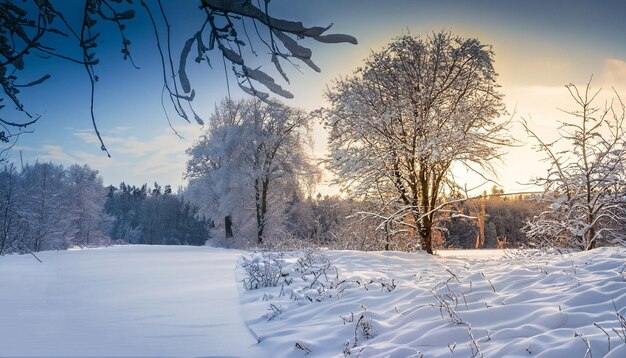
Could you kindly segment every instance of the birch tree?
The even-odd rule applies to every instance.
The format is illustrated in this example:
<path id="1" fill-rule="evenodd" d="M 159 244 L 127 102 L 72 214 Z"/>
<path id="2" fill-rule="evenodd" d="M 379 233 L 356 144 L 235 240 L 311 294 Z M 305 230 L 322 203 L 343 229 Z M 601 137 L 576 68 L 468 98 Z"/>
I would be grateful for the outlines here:
<path id="1" fill-rule="evenodd" d="M 317 168 L 311 163 L 306 151 L 306 144 L 309 137 L 311 117 L 303 111 L 272 101 L 266 103 L 256 99 L 233 102 L 225 100 L 216 110 L 210 121 L 206 132 L 201 138 L 188 152 L 191 157 L 187 166 L 187 174 L 192 180 L 190 184 L 191 197 L 204 198 L 204 207 L 214 214 L 221 213 L 221 217 L 238 216 L 239 223 L 245 223 L 251 210 L 253 219 L 256 223 L 255 231 L 256 243 L 262 244 L 267 235 L 268 227 L 272 228 L 274 235 L 282 225 L 284 206 L 293 191 L 301 190 L 302 186 L 315 181 L 318 177 Z"/>
<path id="2" fill-rule="evenodd" d="M 425 38 L 404 35 L 395 39 L 381 51 L 372 53 L 352 75 L 338 79 L 326 93 L 331 107 L 322 111 L 329 133 L 329 147 L 331 154 L 327 165 L 336 175 L 338 183 L 352 196 L 377 201 L 379 211 L 373 215 L 384 222 L 381 227 L 396 227 L 414 236 L 423 250 L 432 253 L 432 231 L 445 189 L 457 186 L 451 175 L 451 167 L 458 163 L 482 175 L 495 174 L 491 162 L 501 156 L 501 146 L 511 144 L 506 132 L 508 121 L 497 121 L 500 116 L 506 113 L 496 80 L 497 75 L 493 67 L 494 51 L 476 39 L 464 39 L 441 31 Z"/>
<path id="3" fill-rule="evenodd" d="M 597 105 L 600 90 L 594 91 L 590 88 L 591 80 L 582 91 L 572 84 L 565 86 L 576 105 L 576 110 L 563 111 L 570 116 L 560 124 L 560 136 L 556 141 L 550 142 L 543 139 L 524 122 L 522 122 L 529 136 L 536 141 L 536 148 L 545 155 L 545 159 L 550 165 L 545 177 L 534 178 L 534 183 L 543 187 L 545 192 L 542 199 L 546 205 L 545 210 L 528 222 L 525 228 L 526 233 L 536 246 L 558 246 L 588 250 L 601 245 L 626 244 L 626 135 L 624 128 L 625 105 L 615 92 L 613 98 L 602 106 Z"/>

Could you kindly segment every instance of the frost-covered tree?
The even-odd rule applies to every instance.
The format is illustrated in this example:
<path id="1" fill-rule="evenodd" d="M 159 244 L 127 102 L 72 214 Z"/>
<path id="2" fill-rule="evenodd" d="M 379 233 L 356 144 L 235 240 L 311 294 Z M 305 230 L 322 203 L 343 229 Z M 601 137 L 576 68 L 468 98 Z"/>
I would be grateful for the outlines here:
<path id="1" fill-rule="evenodd" d="M 38 162 L 32 165 L 26 165 L 20 173 L 11 165 L 6 165 L 0 173 L 0 254 L 18 252 L 22 253 L 49 250 L 65 249 L 72 245 L 101 245 L 109 242 L 105 230 L 110 218 L 103 212 L 106 192 L 96 171 L 86 166 L 73 165 L 68 170 L 59 165 Z"/>
<path id="2" fill-rule="evenodd" d="M 49 163 L 37 163 L 25 166 L 21 174 L 21 187 L 25 196 L 20 202 L 18 211 L 24 231 L 18 245 L 18 252 L 34 252 L 44 250 L 65 249 L 70 245 L 69 238 L 75 234 L 76 230 L 71 222 L 71 217 L 68 213 L 70 192 L 68 189 L 66 173 L 63 167 Z"/>
<path id="3" fill-rule="evenodd" d="M 552 142 L 545 141 L 524 122 L 522 122 L 529 136 L 537 142 L 536 148 L 544 154 L 550 166 L 545 177 L 535 178 L 534 183 L 544 188 L 545 192 L 542 198 L 546 204 L 545 210 L 528 222 L 525 232 L 537 246 L 561 246 L 587 250 L 601 245 L 626 244 L 626 134 L 624 130 L 625 106 L 616 92 L 614 98 L 603 106 L 596 105 L 597 97 L 601 91 L 591 91 L 590 81 L 582 92 L 572 84 L 565 86 L 578 107 L 565 113 L 569 114 L 568 120 L 561 122 L 559 139 Z"/>
<path id="4" fill-rule="evenodd" d="M 240 86 L 245 92 L 264 99 L 269 95 L 256 87 L 262 87 L 283 97 L 292 97 L 291 93 L 282 88 L 266 71 L 249 64 L 248 58 L 257 57 L 256 46 L 264 48 L 257 53 L 268 53 L 268 58 L 280 76 L 288 83 L 287 75 L 281 66 L 294 60 L 302 62 L 316 71 L 321 71 L 312 60 L 312 51 L 301 43 L 302 38 L 324 43 L 357 43 L 356 38 L 347 35 L 326 33 L 330 26 L 305 26 L 300 22 L 273 17 L 269 0 L 255 2 L 247 0 L 151 1 L 95 0 L 75 1 L 70 5 L 47 0 L 4 1 L 0 2 L 0 103 L 0 110 L 15 109 L 10 115 L 0 114 L 0 156 L 27 127 L 41 117 L 27 108 L 20 98 L 24 88 L 40 85 L 57 73 L 40 73 L 36 61 L 60 60 L 84 69 L 90 82 L 91 100 L 90 117 L 103 151 L 108 152 L 97 127 L 94 106 L 96 83 L 99 79 L 98 66 L 102 53 L 103 42 L 112 40 L 111 34 L 116 34 L 121 56 L 137 68 L 131 55 L 132 43 L 129 33 L 148 35 L 153 34 L 156 43 L 154 55 L 160 60 L 166 98 L 178 115 L 188 121 L 192 118 L 202 122 L 192 107 L 195 91 L 187 74 L 188 62 L 207 63 L 211 66 L 211 53 L 217 53 L 220 61 L 230 64 Z M 175 36 L 181 28 L 187 29 L 191 26 L 192 31 L 188 39 L 180 39 Z M 170 16 L 174 12 L 186 12 L 186 16 Z M 183 19 L 184 23 L 175 22 L 175 18 Z M 197 19 L 197 24 L 191 24 L 192 19 Z"/>
<path id="5" fill-rule="evenodd" d="M 10 249 L 9 248 L 15 240 L 14 236 L 16 233 L 18 217 L 16 208 L 19 201 L 18 190 L 18 173 L 13 165 L 5 163 L 0 173 L 0 256 Z"/>
<path id="6" fill-rule="evenodd" d="M 336 175 L 336 182 L 344 187 L 351 196 L 377 201 L 379 212 L 374 215 L 385 220 L 383 226 L 397 233 L 403 231 L 416 236 L 422 249 L 432 254 L 432 233 L 442 194 L 446 188 L 454 188 L 456 184 L 451 176 L 451 167 L 457 163 L 481 174 L 493 174 L 492 160 L 501 157 L 500 147 L 511 143 L 505 131 L 507 122 L 496 121 L 505 111 L 493 66 L 494 53 L 491 48 L 475 39 L 464 39 L 442 31 L 423 39 L 407 35 L 398 37 L 382 50 L 371 54 L 364 64 L 350 76 L 338 80 L 326 94 L 331 106 L 322 112 L 325 124 L 329 130 L 329 148 L 332 153 L 327 165 Z"/>
<path id="7" fill-rule="evenodd" d="M 269 232 L 276 235 L 282 228 L 284 205 L 290 198 L 290 194 L 315 181 L 318 176 L 318 170 L 311 162 L 306 152 L 306 144 L 309 139 L 311 117 L 302 111 L 274 101 L 252 100 L 233 101 L 225 100 L 219 105 L 207 125 L 207 130 L 188 152 L 191 157 L 187 165 L 187 176 L 191 178 L 188 196 L 209 213 L 217 224 L 224 218 L 224 229 L 228 232 L 228 223 L 236 221 L 242 226 L 251 221 L 255 221 L 254 234 L 246 232 L 244 227 L 238 227 L 241 236 L 255 236 L 256 243 L 263 243 Z"/>
<path id="8" fill-rule="evenodd" d="M 106 197 L 106 190 L 103 185 L 102 178 L 98 175 L 98 171 L 90 168 L 86 165 L 73 165 L 67 169 L 67 177 L 70 193 L 67 211 L 71 216 L 71 223 L 75 231 L 74 235 L 70 239 L 72 244 L 82 246 L 100 246 L 108 241 L 107 231 L 111 219 L 104 209 Z"/>
<path id="9" fill-rule="evenodd" d="M 385 232 L 381 230 L 376 230 L 377 223 L 356 213 L 371 210 L 372 204 L 368 202 L 356 201 L 349 198 L 343 198 L 339 196 L 323 196 L 319 193 L 315 199 L 309 197 L 303 201 L 296 198 L 289 203 L 289 209 L 287 213 L 286 227 L 292 236 L 302 242 L 314 245 L 343 250 L 358 250 L 365 251 L 378 250 L 403 249 L 401 240 L 395 240 L 391 242 Z"/>

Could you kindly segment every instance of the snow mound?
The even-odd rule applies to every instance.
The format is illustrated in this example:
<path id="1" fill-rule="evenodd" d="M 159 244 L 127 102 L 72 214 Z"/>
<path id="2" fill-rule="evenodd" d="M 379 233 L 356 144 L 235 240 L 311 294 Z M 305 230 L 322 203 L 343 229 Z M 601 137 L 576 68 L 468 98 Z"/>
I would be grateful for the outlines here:
<path id="1" fill-rule="evenodd" d="M 590 352 L 595 356 L 616 357 L 626 356 L 625 332 L 615 311 L 624 315 L 626 310 L 626 248 L 602 248 L 583 253 L 508 252 L 490 257 L 470 253 L 465 258 L 462 250 L 442 257 L 418 253 L 329 251 L 325 253 L 339 272 L 338 278 L 330 277 L 325 284 L 328 288 L 342 282 L 357 283 L 337 294 L 318 300 L 293 299 L 293 293 L 310 284 L 289 268 L 299 254 L 286 254 L 283 270 L 293 279 L 292 284 L 244 292 L 241 296 L 247 323 L 260 341 L 259 346 L 274 357 L 297 357 L 303 355 L 325 357 L 352 355 L 363 357 L 428 357 L 436 356 L 484 357 L 507 357 L 534 356 L 543 357 L 584 356 Z M 394 289 L 384 285 L 394 282 Z"/>

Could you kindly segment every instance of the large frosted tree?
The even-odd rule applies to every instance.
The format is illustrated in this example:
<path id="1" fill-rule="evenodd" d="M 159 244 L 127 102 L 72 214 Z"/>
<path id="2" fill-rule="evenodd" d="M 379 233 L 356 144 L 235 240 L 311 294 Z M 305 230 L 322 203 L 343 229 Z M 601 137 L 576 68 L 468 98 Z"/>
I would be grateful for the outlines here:
<path id="1" fill-rule="evenodd" d="M 626 134 L 624 130 L 625 106 L 617 94 L 603 106 L 596 105 L 600 91 L 591 91 L 590 82 L 582 92 L 572 84 L 566 86 L 577 108 L 566 112 L 570 118 L 561 122 L 559 139 L 551 142 L 543 139 L 524 122 L 523 123 L 530 137 L 536 140 L 538 150 L 544 154 L 549 166 L 546 176 L 535 178 L 535 184 L 543 187 L 545 192 L 542 198 L 545 204 L 545 209 L 529 221 L 525 229 L 530 240 L 539 246 L 561 246 L 586 250 L 602 245 L 626 244 Z"/>
<path id="2" fill-rule="evenodd" d="M 476 39 L 457 37 L 441 31 L 423 39 L 407 35 L 398 37 L 382 50 L 371 54 L 364 64 L 350 76 L 337 80 L 326 94 L 331 106 L 323 112 L 324 121 L 330 133 L 329 140 L 330 158 L 327 165 L 336 174 L 337 180 L 351 195 L 376 201 L 380 211 L 373 215 L 383 219 L 386 230 L 408 232 L 418 238 L 422 249 L 432 254 L 432 232 L 442 195 L 446 189 L 454 189 L 457 185 L 451 175 L 452 166 L 459 163 L 482 175 L 494 173 L 491 161 L 500 157 L 500 147 L 511 143 L 505 131 L 507 121 L 497 121 L 505 112 L 493 65 L 494 51 Z"/>
<path id="3" fill-rule="evenodd" d="M 218 225 L 223 217 L 226 236 L 232 235 L 234 221 L 239 223 L 239 234 L 261 245 L 269 234 L 276 234 L 282 229 L 284 206 L 294 192 L 315 181 L 318 176 L 318 170 L 311 162 L 306 152 L 306 145 L 309 138 L 311 117 L 305 112 L 274 101 L 263 101 L 253 99 L 237 101 L 224 100 L 217 108 L 207 125 L 207 131 L 188 152 L 191 157 L 187 166 L 187 175 L 191 178 L 188 198 L 193 198 Z M 248 237 L 253 235 L 246 231 L 244 226 L 251 221 L 255 222 L 254 230 L 255 241 Z"/>

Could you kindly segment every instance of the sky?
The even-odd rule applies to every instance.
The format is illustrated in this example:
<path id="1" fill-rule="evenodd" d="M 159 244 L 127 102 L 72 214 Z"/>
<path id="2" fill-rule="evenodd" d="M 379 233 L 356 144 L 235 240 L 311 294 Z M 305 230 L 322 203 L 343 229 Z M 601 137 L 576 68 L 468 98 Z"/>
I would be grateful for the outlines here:
<path id="1" fill-rule="evenodd" d="M 482 43 L 492 45 L 495 53 L 495 67 L 508 110 L 515 120 L 526 119 L 536 131 L 546 138 L 556 138 L 558 121 L 567 118 L 559 109 L 571 109 L 573 104 L 564 85 L 571 83 L 584 86 L 593 75 L 592 88 L 602 88 L 607 96 L 613 88 L 626 97 L 626 47 L 623 37 L 626 32 L 626 1 L 476 1 L 272 0 L 269 9 L 274 17 L 301 21 L 308 26 L 333 26 L 327 33 L 347 33 L 357 38 L 360 44 L 321 44 L 309 39 L 302 42 L 313 50 L 313 60 L 323 70 L 319 74 L 304 66 L 299 69 L 287 68 L 290 84 L 278 81 L 296 97 L 286 104 L 310 110 L 326 105 L 322 92 L 337 78 L 351 74 L 372 51 L 380 50 L 399 34 L 422 36 L 443 30 L 460 36 L 478 38 Z M 24 162 L 49 161 L 65 165 L 84 163 L 99 171 L 106 185 L 154 183 L 176 187 L 186 184 L 183 175 L 187 158 L 185 152 L 203 131 L 202 125 L 187 123 L 161 104 L 162 77 L 155 40 L 146 14 L 140 11 L 127 28 L 134 60 L 140 69 L 134 69 L 129 62 L 121 60 L 119 36 L 115 27 L 104 27 L 99 41 L 95 109 L 99 127 L 112 156 L 108 158 L 99 148 L 89 117 L 89 82 L 82 66 L 55 60 L 27 62 L 28 74 L 35 78 L 47 73 L 53 76 L 45 84 L 24 90 L 22 99 L 31 111 L 42 116 L 31 134 L 23 135 L 10 153 L 10 158 L 17 163 L 21 151 Z M 527 184 L 533 176 L 541 176 L 547 168 L 520 127 L 514 124 L 509 132 L 519 141 L 497 165 L 498 177 L 494 179 L 508 192 L 533 190 Z M 227 95 L 226 75 L 220 58 L 212 57 L 212 66 L 189 64 L 189 75 L 197 93 L 194 105 L 201 117 L 208 118 L 217 103 Z M 164 0 L 164 5 L 172 25 L 173 53 L 178 54 L 183 43 L 198 30 L 203 18 L 195 3 Z M 314 155 L 321 159 L 326 153 L 326 132 L 318 124 L 314 129 Z M 279 76 L 267 62 L 262 47 L 251 35 L 259 57 L 250 56 L 250 61 L 259 65 L 278 80 Z M 78 18 L 82 9 L 76 2 L 52 1 L 72 19 Z M 483 182 L 457 168 L 456 176 L 470 188 Z M 233 88 L 233 73 L 228 73 L 233 98 L 244 96 L 238 88 Z M 337 193 L 338 189 L 323 183 L 317 190 L 323 193 Z M 169 126 L 165 113 L 169 114 L 173 127 L 184 139 L 178 138 Z M 76 51 L 60 42 L 57 48 L 69 52 Z M 489 183 L 476 191 L 489 190 L 493 184 Z"/>

